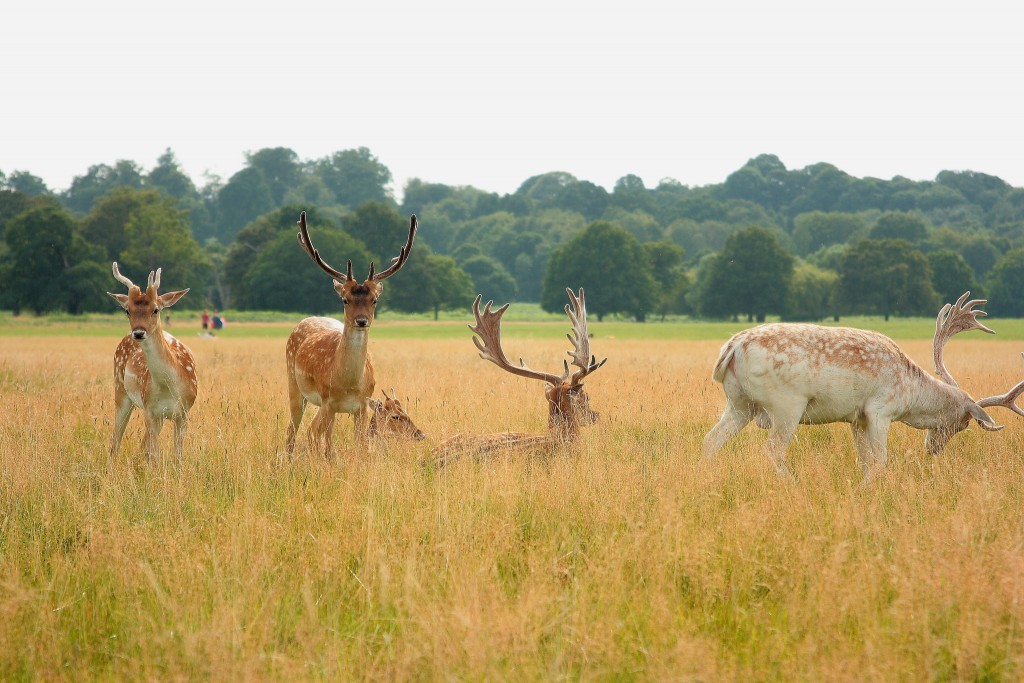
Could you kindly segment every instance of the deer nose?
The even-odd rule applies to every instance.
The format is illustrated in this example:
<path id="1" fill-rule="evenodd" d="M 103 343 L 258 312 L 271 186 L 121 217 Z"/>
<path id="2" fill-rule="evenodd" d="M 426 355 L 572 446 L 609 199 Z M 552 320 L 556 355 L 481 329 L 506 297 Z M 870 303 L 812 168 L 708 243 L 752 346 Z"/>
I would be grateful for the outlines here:
<path id="1" fill-rule="evenodd" d="M 417 429 L 413 437 L 417 440 L 423 440 L 427 437 L 426 436 L 421 430 Z"/>
<path id="2" fill-rule="evenodd" d="M 147 334 L 145 330 L 139 329 L 137 330 L 133 330 L 132 334 L 135 340 L 142 340 L 146 338 Z"/>
<path id="3" fill-rule="evenodd" d="M 359 317 L 355 319 L 355 323 L 357 327 L 364 328 L 369 326 L 369 319 L 366 317 Z"/>

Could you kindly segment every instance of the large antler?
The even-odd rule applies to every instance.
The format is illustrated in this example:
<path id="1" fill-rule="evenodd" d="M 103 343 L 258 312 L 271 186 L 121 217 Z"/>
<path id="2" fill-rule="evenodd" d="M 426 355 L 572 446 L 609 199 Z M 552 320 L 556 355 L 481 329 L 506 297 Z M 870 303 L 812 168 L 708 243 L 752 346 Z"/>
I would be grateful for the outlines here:
<path id="1" fill-rule="evenodd" d="M 978 329 L 994 335 L 994 331 L 977 321 L 977 317 L 988 315 L 984 310 L 974 310 L 975 306 L 986 303 L 986 300 L 976 300 L 966 301 L 971 292 L 967 291 L 953 304 L 946 304 L 940 311 L 936 319 L 936 327 L 933 339 L 933 356 L 937 374 L 949 385 L 959 386 L 943 364 L 943 348 L 947 341 L 957 333 L 974 329 Z"/>
<path id="2" fill-rule="evenodd" d="M 115 279 L 125 285 L 129 290 L 135 286 L 131 280 L 124 276 L 120 273 L 118 264 L 115 260 L 112 265 L 112 271 Z"/>
<path id="3" fill-rule="evenodd" d="M 306 213 L 302 210 L 298 224 L 300 227 L 300 232 L 296 235 L 300 244 L 314 262 L 323 270 L 340 282 L 344 282 L 352 278 L 352 264 L 350 260 L 348 261 L 347 274 L 342 273 L 325 262 L 320 255 L 317 249 L 314 248 L 308 233 L 306 222 Z"/>
<path id="4" fill-rule="evenodd" d="M 473 305 L 473 310 L 476 321 L 476 326 L 468 325 L 474 334 L 473 341 L 480 352 L 480 357 L 515 375 L 544 381 L 555 386 L 561 385 L 566 377 L 532 370 L 527 367 L 521 358 L 519 366 L 512 364 L 505 355 L 501 346 L 501 319 L 510 304 L 506 304 L 492 312 L 493 301 L 488 301 L 481 312 L 480 307 L 482 296 L 478 294 Z"/>
<path id="5" fill-rule="evenodd" d="M 584 291 L 581 287 L 577 297 L 570 288 L 565 289 L 571 302 L 565 306 L 565 311 L 573 325 L 572 331 L 566 335 L 574 347 L 574 351 L 567 352 L 572 359 L 572 364 L 580 369 L 572 375 L 571 385 L 579 385 L 584 378 L 604 364 L 607 358 L 597 363 L 595 356 L 591 355 L 587 323 Z M 569 371 L 568 362 L 566 362 L 563 379 L 568 376 Z"/>
<path id="6" fill-rule="evenodd" d="M 977 402 L 980 407 L 985 408 L 998 406 L 1006 408 L 1023 417 L 1024 417 L 1024 410 L 1014 402 L 1024 393 L 1024 380 L 1016 385 L 1006 393 L 1001 395 L 984 398 Z"/>
<path id="7" fill-rule="evenodd" d="M 374 276 L 374 267 L 371 262 L 369 279 L 379 282 L 384 280 L 393 275 L 404 265 L 410 255 L 418 225 L 416 216 L 413 214 L 410 221 L 410 227 L 407 242 L 400 252 L 399 256 L 393 258 L 392 263 L 388 268 Z"/>

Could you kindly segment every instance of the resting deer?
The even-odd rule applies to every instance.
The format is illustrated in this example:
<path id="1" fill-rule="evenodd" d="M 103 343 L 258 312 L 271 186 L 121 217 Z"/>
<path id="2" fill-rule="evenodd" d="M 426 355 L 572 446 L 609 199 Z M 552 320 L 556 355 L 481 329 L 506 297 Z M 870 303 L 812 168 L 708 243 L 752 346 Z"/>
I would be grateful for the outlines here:
<path id="1" fill-rule="evenodd" d="M 393 436 L 410 438 L 421 441 L 427 437 L 415 424 L 400 402 L 393 388 L 391 397 L 382 391 L 385 400 L 371 399 L 370 403 L 371 413 L 367 434 L 371 437 L 386 437 Z"/>
<path id="2" fill-rule="evenodd" d="M 484 453 L 502 449 L 520 450 L 570 444 L 578 437 L 581 425 L 595 423 L 599 414 L 592 410 L 582 381 L 606 363 L 607 357 L 599 362 L 590 352 L 590 341 L 587 325 L 584 290 L 580 288 L 578 296 L 567 288 L 570 303 L 564 307 L 573 327 L 567 335 L 574 349 L 568 352 L 576 371 L 571 373 L 569 361 L 564 361 L 564 370 L 561 376 L 529 369 L 521 358 L 519 366 L 511 363 L 504 354 L 501 344 L 501 319 L 509 304 L 492 311 L 492 300 L 480 310 L 481 296 L 477 296 L 472 308 L 477 325 L 468 325 L 474 334 L 473 340 L 480 353 L 480 357 L 515 375 L 545 381 L 545 395 L 549 408 L 548 434 L 540 435 L 516 432 L 508 432 L 486 435 L 457 435 L 442 442 L 433 451 L 437 465 L 442 466 L 464 452 Z"/>
<path id="3" fill-rule="evenodd" d="M 974 329 L 995 333 L 976 320 L 986 312 L 974 308 L 985 300 L 966 301 L 969 291 L 954 304 L 946 304 L 937 316 L 932 350 L 938 379 L 920 368 L 890 338 L 875 332 L 847 328 L 785 323 L 763 325 L 737 333 L 724 345 L 713 372 L 713 379 L 723 384 L 728 404 L 718 424 L 704 437 L 704 453 L 710 458 L 751 420 L 770 430 L 768 450 L 778 472 L 786 474 L 784 454 L 798 424 L 850 423 L 865 478 L 869 477 L 873 466 L 886 464 L 888 428 L 894 420 L 927 431 L 926 449 L 935 456 L 941 452 L 952 436 L 968 427 L 972 419 L 988 432 L 1001 429 L 984 409 L 1001 405 L 1024 417 L 1024 411 L 1014 403 L 1024 390 L 1022 381 L 1005 394 L 976 401 L 958 386 L 943 364 L 943 346 L 958 332 Z"/>
<path id="4" fill-rule="evenodd" d="M 133 331 L 121 340 L 114 354 L 115 418 L 110 454 L 116 455 L 132 411 L 137 407 L 144 413 L 146 427 L 144 447 L 150 457 L 156 457 L 158 450 L 158 437 L 166 418 L 174 422 L 174 446 L 176 459 L 181 459 L 188 414 L 197 397 L 197 380 L 194 361 L 190 350 L 172 335 L 163 330 L 161 323 L 161 310 L 174 305 L 189 289 L 159 295 L 161 269 L 150 272 L 145 292 L 120 273 L 115 261 L 112 267 L 114 277 L 128 288 L 128 295 L 108 293 L 125 311 Z"/>
<path id="5" fill-rule="evenodd" d="M 369 331 L 383 286 L 383 281 L 397 273 L 409 258 L 417 228 L 416 215 L 412 216 L 407 242 L 386 270 L 376 273 L 371 262 L 368 277 L 361 283 L 352 275 L 352 262 L 348 261 L 347 273 L 342 273 L 326 263 L 312 244 L 306 224 L 306 213 L 300 213 L 298 241 L 317 266 L 331 276 L 344 307 L 344 324 L 333 318 L 309 317 L 301 321 L 288 338 L 286 349 L 286 360 L 291 420 L 286 433 L 286 447 L 289 454 L 294 448 L 295 438 L 307 402 L 320 407 L 309 428 L 310 443 L 316 450 L 322 447 L 325 457 L 333 456 L 332 431 L 336 412 L 349 413 L 354 417 L 356 442 L 361 443 L 365 437 L 365 424 L 375 383 L 373 366 L 368 349 Z"/>

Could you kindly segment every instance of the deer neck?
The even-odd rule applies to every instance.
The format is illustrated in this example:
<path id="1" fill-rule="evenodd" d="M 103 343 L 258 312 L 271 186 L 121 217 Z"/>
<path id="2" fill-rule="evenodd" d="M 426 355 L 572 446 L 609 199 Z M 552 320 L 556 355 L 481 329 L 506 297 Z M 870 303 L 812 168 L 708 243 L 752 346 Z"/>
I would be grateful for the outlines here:
<path id="1" fill-rule="evenodd" d="M 922 371 L 914 389 L 909 394 L 905 407 L 905 413 L 901 421 L 913 427 L 921 429 L 929 429 L 942 427 L 961 414 L 964 403 L 972 400 L 968 394 L 958 387 L 948 384 L 937 378 Z"/>
<path id="2" fill-rule="evenodd" d="M 336 385 L 345 386 L 355 386 L 361 383 L 365 371 L 365 367 L 368 355 L 368 348 L 369 328 L 358 328 L 353 324 L 346 322 L 341 336 L 339 340 L 333 371 Z"/>
<path id="3" fill-rule="evenodd" d="M 177 368 L 164 331 L 161 326 L 157 325 L 156 329 L 143 340 L 136 342 L 145 357 L 148 370 L 152 378 L 160 384 L 165 385 L 172 384 L 177 378 Z"/>

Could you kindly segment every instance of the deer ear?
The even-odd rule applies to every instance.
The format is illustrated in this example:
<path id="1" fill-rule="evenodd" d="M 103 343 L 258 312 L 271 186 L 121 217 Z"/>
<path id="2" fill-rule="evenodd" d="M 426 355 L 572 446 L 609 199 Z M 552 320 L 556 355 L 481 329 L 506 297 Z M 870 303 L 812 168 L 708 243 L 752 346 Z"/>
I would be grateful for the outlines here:
<path id="1" fill-rule="evenodd" d="M 122 294 L 116 294 L 107 292 L 109 296 L 115 299 L 122 308 L 127 311 L 129 299 L 128 295 Z"/>
<path id="2" fill-rule="evenodd" d="M 162 308 L 171 307 L 191 289 L 187 288 L 183 290 L 171 292 L 164 294 L 159 297 L 159 304 Z"/>
<path id="3" fill-rule="evenodd" d="M 977 403 L 972 402 L 968 404 L 968 411 L 971 417 L 977 421 L 979 425 L 988 430 L 992 431 L 1002 429 L 1002 427 L 997 425 L 994 419 L 986 413 L 984 409 L 980 407 Z"/>

